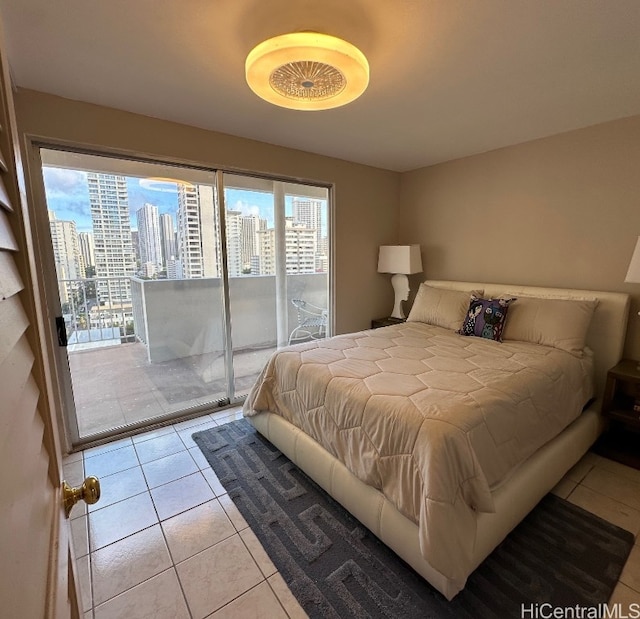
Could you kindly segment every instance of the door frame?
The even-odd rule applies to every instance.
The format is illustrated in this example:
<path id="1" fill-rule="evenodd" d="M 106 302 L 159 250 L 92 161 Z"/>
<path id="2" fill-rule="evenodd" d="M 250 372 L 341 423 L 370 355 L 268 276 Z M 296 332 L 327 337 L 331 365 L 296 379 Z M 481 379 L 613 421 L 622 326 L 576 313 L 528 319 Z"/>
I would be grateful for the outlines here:
<path id="1" fill-rule="evenodd" d="M 42 340 L 42 345 L 45 362 L 48 368 L 52 383 L 50 391 L 54 404 L 55 417 L 59 427 L 62 431 L 60 436 L 63 453 L 71 453 L 73 448 L 72 437 L 78 433 L 71 428 L 65 411 L 68 402 L 74 402 L 70 377 L 60 370 L 68 365 L 65 349 L 57 345 L 57 333 L 54 328 L 55 316 L 61 316 L 61 306 L 57 286 L 53 284 L 56 280 L 53 248 L 47 217 L 41 216 L 42 207 L 47 212 L 41 161 L 39 153 L 40 145 L 26 137 L 26 160 L 28 175 L 31 211 L 31 234 L 33 241 L 34 260 L 40 267 L 36 272 L 36 279 L 41 290 L 40 305 L 43 325 L 41 330 L 45 336 Z"/>
<path id="2" fill-rule="evenodd" d="M 328 279 L 329 322 L 326 335 L 333 334 L 335 324 L 334 227 L 334 185 L 314 180 L 261 173 L 222 166 L 206 165 L 199 162 L 108 147 L 95 147 L 66 140 L 46 138 L 30 134 L 24 134 L 25 159 L 28 183 L 27 190 L 32 217 L 30 227 L 34 260 L 41 267 L 34 272 L 40 290 L 43 321 L 41 344 L 51 375 L 51 398 L 54 405 L 55 419 L 62 430 L 60 438 L 63 454 L 135 434 L 148 425 L 147 421 L 132 424 L 119 434 L 105 433 L 93 435 L 86 442 L 80 439 L 77 424 L 73 426 L 75 411 L 66 413 L 68 403 L 74 403 L 71 379 L 66 349 L 58 345 L 54 317 L 62 315 L 48 217 L 40 149 L 60 150 L 74 153 L 186 168 L 214 174 L 218 216 L 220 221 L 223 299 L 225 344 L 231 343 L 231 320 L 229 312 L 229 285 L 227 268 L 224 187 L 223 176 L 227 174 L 278 182 L 326 188 L 327 192 L 327 221 L 329 262 Z M 169 414 L 155 420 L 154 425 L 164 425 L 211 408 L 210 404 L 184 412 Z M 232 358 L 227 365 L 227 384 L 231 386 L 233 378 L 232 346 L 225 345 L 226 354 Z M 230 399 L 229 405 L 237 404 Z"/>
<path id="3" fill-rule="evenodd" d="M 197 170 L 211 175 L 212 186 L 216 192 L 221 172 L 201 165 L 195 166 L 170 160 L 166 162 L 147 156 L 124 155 L 107 149 L 103 151 L 91 150 L 64 145 L 56 141 L 36 139 L 27 136 L 30 167 L 36 173 L 30 176 L 34 200 L 33 224 L 37 240 L 38 261 L 42 266 L 39 275 L 42 281 L 49 329 L 47 339 L 59 390 L 59 421 L 64 431 L 66 451 L 70 452 L 107 442 L 134 434 L 151 425 L 165 425 L 199 414 L 214 407 L 214 402 L 159 416 L 149 421 L 145 420 L 128 424 L 125 430 L 114 432 L 110 430 L 95 433 L 87 437 L 80 437 L 73 393 L 73 387 L 67 348 L 58 344 L 58 336 L 54 325 L 56 316 L 63 315 L 54 260 L 53 244 L 50 231 L 41 153 L 42 148 L 136 163 L 155 165 L 173 165 L 177 168 Z M 231 324 L 228 309 L 228 276 L 221 279 L 223 295 L 227 302 L 223 304 L 223 340 L 226 350 Z M 219 212 L 221 244 L 226 242 L 224 224 L 224 213 Z M 231 385 L 233 368 L 225 365 L 225 383 Z M 228 406 L 232 401 L 227 397 L 223 406 Z M 226 262 L 226 255 L 222 254 L 221 259 Z M 217 210 L 221 211 L 221 207 L 217 204 Z"/>

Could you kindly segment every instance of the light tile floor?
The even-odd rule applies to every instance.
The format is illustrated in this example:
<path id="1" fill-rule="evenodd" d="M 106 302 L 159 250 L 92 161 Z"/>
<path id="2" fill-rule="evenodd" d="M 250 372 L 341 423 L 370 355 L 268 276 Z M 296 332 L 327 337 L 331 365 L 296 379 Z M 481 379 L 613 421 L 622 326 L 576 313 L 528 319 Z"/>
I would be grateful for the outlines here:
<path id="1" fill-rule="evenodd" d="M 87 474 L 99 476 L 103 495 L 94 506 L 76 505 L 70 516 L 85 619 L 158 619 L 303 618 L 305 614 L 191 438 L 194 432 L 239 418 L 242 412 L 232 409 L 201 417 L 71 455 L 65 461 L 66 480 L 77 486 Z M 554 489 L 554 493 L 634 533 L 637 540 L 610 602 L 626 605 L 640 602 L 640 472 L 589 452 Z"/>

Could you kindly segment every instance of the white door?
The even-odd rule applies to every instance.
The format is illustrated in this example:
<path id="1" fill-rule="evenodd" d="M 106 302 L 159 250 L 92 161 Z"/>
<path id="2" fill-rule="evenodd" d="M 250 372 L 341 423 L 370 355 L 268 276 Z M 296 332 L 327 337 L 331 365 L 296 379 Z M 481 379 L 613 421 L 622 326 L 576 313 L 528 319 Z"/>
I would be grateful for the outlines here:
<path id="1" fill-rule="evenodd" d="M 5 47 L 3 38 L 0 42 L 0 126 L 0 308 L 0 615 L 13 618 L 62 618 L 79 616 L 70 549 L 69 526 L 63 512 L 61 498 L 61 460 L 57 431 L 46 394 L 46 381 L 35 308 L 38 301 L 29 284 L 26 228 L 27 218 L 22 168 L 17 149 L 17 133 Z"/>

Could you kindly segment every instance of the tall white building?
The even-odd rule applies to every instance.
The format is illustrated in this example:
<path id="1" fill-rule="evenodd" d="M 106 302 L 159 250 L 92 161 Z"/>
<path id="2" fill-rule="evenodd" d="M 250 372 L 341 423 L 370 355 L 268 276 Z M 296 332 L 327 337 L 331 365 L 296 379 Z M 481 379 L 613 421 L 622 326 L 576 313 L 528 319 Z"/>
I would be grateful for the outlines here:
<path id="1" fill-rule="evenodd" d="M 184 279 L 181 261 L 174 259 L 169 259 L 166 266 L 167 270 L 167 279 Z"/>
<path id="2" fill-rule="evenodd" d="M 316 230 L 306 227 L 306 225 L 290 221 L 287 217 L 285 235 L 286 257 L 286 274 L 307 273 L 314 273 L 316 270 L 316 264 L 317 242 Z"/>
<path id="3" fill-rule="evenodd" d="M 316 234 L 314 229 L 307 228 L 304 224 L 294 222 L 291 218 L 287 218 L 285 232 L 285 269 L 287 274 L 308 273 L 316 273 Z M 258 231 L 259 243 L 259 275 L 274 275 L 276 271 L 276 246 L 275 229 L 271 228 Z"/>
<path id="4" fill-rule="evenodd" d="M 292 202 L 293 206 L 293 218 L 294 222 L 305 225 L 306 227 L 314 230 L 316 238 L 316 271 L 328 271 L 328 241 L 326 233 L 327 222 L 323 220 L 323 207 L 325 201 L 307 198 L 294 197 Z"/>
<path id="5" fill-rule="evenodd" d="M 177 234 L 178 251 L 183 277 L 188 278 L 219 277 L 219 256 L 217 221 L 215 217 L 213 186 L 178 184 Z"/>
<path id="6" fill-rule="evenodd" d="M 267 228 L 267 219 L 262 219 L 257 215 L 243 215 L 240 211 L 228 210 L 226 214 L 227 258 L 229 277 L 236 277 L 248 274 L 256 274 L 260 271 L 256 270 L 257 258 L 259 254 L 259 237 L 258 232 Z"/>
<path id="7" fill-rule="evenodd" d="M 95 268 L 94 238 L 92 233 L 86 232 L 78 232 L 78 238 L 82 260 L 85 271 L 85 278 L 87 275 L 87 268 Z"/>
<path id="8" fill-rule="evenodd" d="M 241 220 L 241 258 L 243 273 L 253 273 L 252 264 L 254 264 L 259 252 L 259 240 L 258 231 L 267 229 L 267 220 L 259 217 L 258 215 L 250 215 L 248 216 L 243 216 Z"/>
<path id="9" fill-rule="evenodd" d="M 104 305 L 131 301 L 130 282 L 129 278 L 135 274 L 135 260 L 132 242 L 126 177 L 108 174 L 88 172 L 87 176 L 92 220 L 93 224 L 95 264 L 98 297 L 100 304 Z M 108 280 L 103 278 L 113 278 Z"/>
<path id="10" fill-rule="evenodd" d="M 276 244 L 275 231 L 272 227 L 258 231 L 259 251 L 257 265 L 257 273 L 260 275 L 274 275 L 276 272 Z"/>
<path id="11" fill-rule="evenodd" d="M 158 271 L 158 265 L 153 262 L 147 262 L 140 265 L 140 272 L 143 277 L 148 278 L 153 278 L 157 275 Z"/>
<path id="12" fill-rule="evenodd" d="M 82 259 L 75 221 L 58 220 L 54 212 L 49 210 L 50 232 L 53 246 L 55 266 L 59 287 L 59 292 L 62 303 L 69 303 L 73 292 L 78 286 L 78 282 L 69 280 L 78 280 L 85 277 L 84 263 Z"/>
<path id="13" fill-rule="evenodd" d="M 242 221 L 243 217 L 240 211 L 227 210 L 225 218 L 226 222 L 227 266 L 229 277 L 238 277 L 242 275 L 243 264 L 242 255 L 242 240 Z"/>
<path id="14" fill-rule="evenodd" d="M 316 232 L 317 244 L 318 248 L 321 244 L 322 232 L 322 205 L 323 201 L 306 198 L 294 197 L 292 201 L 293 209 L 293 222 L 303 224 L 308 228 L 312 229 Z"/>
<path id="15" fill-rule="evenodd" d="M 162 263 L 165 268 L 167 267 L 170 260 L 176 260 L 178 257 L 177 251 L 173 217 L 170 214 L 166 213 L 160 215 L 160 236 L 162 252 Z"/>
<path id="16" fill-rule="evenodd" d="M 329 265 L 328 256 L 325 254 L 317 253 L 315 257 L 315 271 L 318 273 L 325 273 L 329 271 L 328 263 Z"/>
<path id="17" fill-rule="evenodd" d="M 146 278 L 154 275 L 148 275 L 149 272 L 157 273 L 158 267 L 162 266 L 162 248 L 161 241 L 159 212 L 156 206 L 147 203 L 136 211 L 138 232 L 138 242 L 139 246 L 141 270 L 144 270 Z M 147 265 L 155 265 L 154 270 Z"/>

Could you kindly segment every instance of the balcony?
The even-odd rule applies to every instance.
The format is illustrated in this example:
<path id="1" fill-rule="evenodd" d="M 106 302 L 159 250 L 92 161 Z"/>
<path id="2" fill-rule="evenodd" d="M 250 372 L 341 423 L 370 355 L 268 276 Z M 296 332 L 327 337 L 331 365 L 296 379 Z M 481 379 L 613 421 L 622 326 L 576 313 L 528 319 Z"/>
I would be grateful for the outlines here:
<path id="1" fill-rule="evenodd" d="M 232 331 L 233 369 L 233 393 L 229 393 L 225 367 L 225 332 L 223 319 L 221 280 L 214 278 L 178 280 L 143 280 L 135 278 L 100 278 L 89 280 L 60 280 L 61 294 L 66 293 L 68 352 L 80 438 L 131 424 L 164 417 L 199 407 L 216 406 L 232 397 L 235 401 L 245 396 L 271 354 L 277 347 L 277 328 L 286 337 L 297 324 L 295 308 L 290 301 L 295 298 L 302 298 L 317 305 L 327 306 L 327 273 L 287 276 L 287 302 L 279 322 L 277 317 L 276 282 L 273 276 L 231 278 L 229 285 Z M 99 306 L 90 296 L 97 290 L 113 291 L 113 298 L 106 298 Z M 130 290 L 130 302 L 120 295 L 119 290 Z"/>

